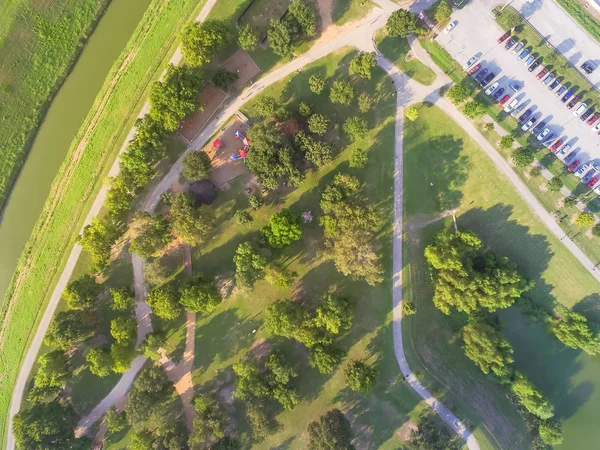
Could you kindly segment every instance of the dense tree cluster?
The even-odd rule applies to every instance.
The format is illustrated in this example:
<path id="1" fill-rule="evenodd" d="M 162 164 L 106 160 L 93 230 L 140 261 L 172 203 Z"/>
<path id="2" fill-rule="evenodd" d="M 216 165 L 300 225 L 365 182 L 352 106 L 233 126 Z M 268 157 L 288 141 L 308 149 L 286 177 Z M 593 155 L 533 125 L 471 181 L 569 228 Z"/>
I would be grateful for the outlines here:
<path id="1" fill-rule="evenodd" d="M 309 424 L 308 429 L 309 440 L 308 447 L 311 450 L 351 450 L 355 448 L 352 445 L 353 435 L 350 423 L 341 411 L 337 409 L 333 409 Z"/>
<path id="2" fill-rule="evenodd" d="M 394 11 L 390 16 L 386 24 L 386 28 L 389 36 L 402 38 L 414 33 L 419 34 L 422 32 L 417 16 L 413 13 L 407 10 L 399 9 L 401 10 Z"/>
<path id="3" fill-rule="evenodd" d="M 191 22 L 186 26 L 181 34 L 181 45 L 182 51 L 187 63 L 195 67 L 203 66 L 209 62 L 216 53 L 226 47 L 229 43 L 231 39 L 228 26 L 225 22 L 213 20 L 208 20 L 203 22 Z"/>
<path id="4" fill-rule="evenodd" d="M 517 272 L 516 267 L 506 258 L 496 254 L 490 250 L 485 249 L 480 239 L 473 233 L 466 231 L 455 231 L 444 230 L 435 237 L 435 243 L 428 246 L 425 250 L 425 258 L 433 269 L 435 286 L 434 303 L 439 310 L 448 315 L 452 309 L 470 314 L 482 307 L 492 311 L 510 306 L 525 292 L 533 287 L 533 283 L 526 280 Z"/>
<path id="5" fill-rule="evenodd" d="M 209 176 L 211 169 L 211 161 L 209 156 L 204 151 L 191 151 L 186 154 L 182 163 L 182 172 L 183 176 L 192 181 L 200 180 Z"/>
<path id="6" fill-rule="evenodd" d="M 174 197 L 169 214 L 170 230 L 175 237 L 185 243 L 191 245 L 196 245 L 205 241 L 208 235 L 214 228 L 215 224 L 214 212 L 206 206 L 196 207 L 193 199 L 185 192 Z"/>
<path id="7" fill-rule="evenodd" d="M 584 316 L 576 312 L 570 311 L 563 307 L 556 308 L 555 315 L 551 321 L 551 330 L 560 341 L 569 347 L 582 350 L 591 355 L 595 355 L 599 353 L 600 349 L 600 338 L 591 329 Z"/>
<path id="8" fill-rule="evenodd" d="M 244 242 L 238 246 L 236 253 L 233 259 L 236 266 L 236 271 L 235 275 L 237 287 L 246 288 L 252 288 L 256 281 L 263 278 L 265 273 L 265 269 L 267 265 L 267 261 L 265 257 L 255 250 L 251 242 Z"/>

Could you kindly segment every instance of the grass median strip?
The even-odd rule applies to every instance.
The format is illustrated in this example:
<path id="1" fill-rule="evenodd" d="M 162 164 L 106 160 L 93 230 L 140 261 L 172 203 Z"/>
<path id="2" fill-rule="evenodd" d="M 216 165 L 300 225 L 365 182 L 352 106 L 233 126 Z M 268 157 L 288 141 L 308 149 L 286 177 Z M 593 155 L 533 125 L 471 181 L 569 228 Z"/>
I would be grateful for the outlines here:
<path id="1" fill-rule="evenodd" d="M 600 22 L 588 12 L 581 2 L 577 0 L 557 0 L 555 1 L 574 19 L 596 40 L 600 42 Z"/>

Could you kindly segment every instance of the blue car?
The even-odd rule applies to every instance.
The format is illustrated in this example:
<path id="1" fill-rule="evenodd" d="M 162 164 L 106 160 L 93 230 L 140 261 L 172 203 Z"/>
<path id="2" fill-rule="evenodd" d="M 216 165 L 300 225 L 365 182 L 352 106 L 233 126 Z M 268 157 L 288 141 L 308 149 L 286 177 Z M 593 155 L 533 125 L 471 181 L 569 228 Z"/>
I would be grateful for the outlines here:
<path id="1" fill-rule="evenodd" d="M 493 99 L 497 101 L 500 99 L 503 94 L 505 89 L 503 88 L 499 88 L 493 95 Z"/>
<path id="2" fill-rule="evenodd" d="M 529 108 L 518 118 L 518 122 L 521 123 L 525 122 L 531 115 L 533 111 L 533 108 Z"/>
<path id="3" fill-rule="evenodd" d="M 524 64 L 526 65 L 524 66 L 528 66 L 534 62 L 535 56 L 534 55 L 530 55 L 526 60 Z"/>
<path id="4" fill-rule="evenodd" d="M 530 50 L 529 48 L 528 48 L 524 50 L 519 54 L 518 59 L 521 60 L 523 59 L 529 54 Z"/>
<path id="5" fill-rule="evenodd" d="M 520 85 L 516 82 L 511 82 L 510 84 L 509 82 L 509 87 L 515 92 L 517 92 L 523 87 Z"/>
<path id="6" fill-rule="evenodd" d="M 557 91 L 556 95 L 559 97 L 565 93 L 567 89 L 567 86 L 563 86 Z"/>
<path id="7" fill-rule="evenodd" d="M 561 101 L 562 103 L 566 103 L 573 94 L 574 92 L 574 90 L 568 90 L 566 94 L 562 97 Z"/>
<path id="8" fill-rule="evenodd" d="M 556 78 L 555 81 L 550 84 L 549 88 L 550 90 L 554 90 L 561 82 L 562 80 L 560 78 Z"/>
<path id="9" fill-rule="evenodd" d="M 487 68 L 483 68 L 477 75 L 476 74 L 475 81 L 479 83 L 484 79 L 487 74 L 489 70 Z"/>

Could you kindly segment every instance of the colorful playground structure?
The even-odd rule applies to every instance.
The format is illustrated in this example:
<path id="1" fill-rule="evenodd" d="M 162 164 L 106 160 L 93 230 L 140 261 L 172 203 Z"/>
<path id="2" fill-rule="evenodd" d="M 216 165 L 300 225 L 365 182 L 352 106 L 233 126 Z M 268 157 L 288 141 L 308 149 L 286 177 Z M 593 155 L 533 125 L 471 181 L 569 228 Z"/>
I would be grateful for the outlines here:
<path id="1" fill-rule="evenodd" d="M 241 159 L 245 159 L 249 150 L 250 142 L 247 137 L 244 136 L 239 130 L 235 130 L 234 135 L 235 139 L 241 139 L 244 146 L 244 147 L 240 150 L 238 155 L 231 155 L 230 159 L 233 161 Z"/>

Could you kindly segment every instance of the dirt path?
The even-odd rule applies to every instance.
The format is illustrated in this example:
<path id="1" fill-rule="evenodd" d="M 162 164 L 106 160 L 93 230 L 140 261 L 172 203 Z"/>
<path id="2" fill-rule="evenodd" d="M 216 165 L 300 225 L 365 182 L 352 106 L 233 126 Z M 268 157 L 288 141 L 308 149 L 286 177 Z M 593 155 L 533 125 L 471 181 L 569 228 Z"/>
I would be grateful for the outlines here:
<path id="1" fill-rule="evenodd" d="M 321 29 L 324 31 L 333 23 L 332 16 L 333 0 L 317 0 L 317 3 L 319 11 L 321 25 Z"/>

